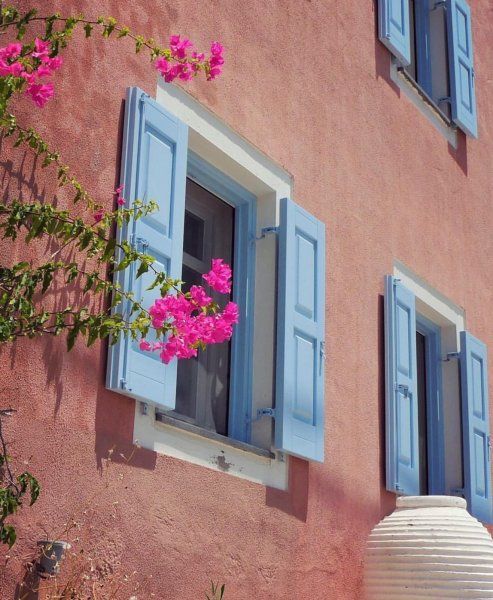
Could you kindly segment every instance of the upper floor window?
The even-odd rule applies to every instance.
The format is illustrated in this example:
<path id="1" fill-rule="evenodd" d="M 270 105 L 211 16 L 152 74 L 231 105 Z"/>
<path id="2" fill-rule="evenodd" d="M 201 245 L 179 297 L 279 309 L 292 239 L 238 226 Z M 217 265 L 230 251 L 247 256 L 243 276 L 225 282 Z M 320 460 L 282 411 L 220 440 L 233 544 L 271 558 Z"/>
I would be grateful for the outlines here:
<path id="1" fill-rule="evenodd" d="M 391 51 L 403 72 L 417 85 L 422 96 L 431 104 L 448 120 L 454 123 L 470 136 L 477 137 L 477 123 L 471 13 L 469 6 L 465 0 L 379 0 L 379 38 Z"/>

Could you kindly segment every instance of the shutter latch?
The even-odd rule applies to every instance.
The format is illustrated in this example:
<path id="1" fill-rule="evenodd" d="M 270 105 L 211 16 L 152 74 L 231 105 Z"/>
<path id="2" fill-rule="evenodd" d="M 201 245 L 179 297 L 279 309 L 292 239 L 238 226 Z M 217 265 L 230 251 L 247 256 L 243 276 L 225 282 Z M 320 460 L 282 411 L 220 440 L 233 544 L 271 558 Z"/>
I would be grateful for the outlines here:
<path id="1" fill-rule="evenodd" d="M 270 227 L 265 227 L 261 229 L 261 235 L 255 237 L 255 240 L 259 240 L 264 239 L 267 235 L 272 234 L 277 234 L 279 230 L 279 227 L 273 226 L 268 226 Z"/>
<path id="2" fill-rule="evenodd" d="M 262 408 L 257 410 L 257 415 L 255 419 L 252 419 L 253 422 L 257 421 L 265 417 L 275 418 L 275 409 L 273 408 Z"/>

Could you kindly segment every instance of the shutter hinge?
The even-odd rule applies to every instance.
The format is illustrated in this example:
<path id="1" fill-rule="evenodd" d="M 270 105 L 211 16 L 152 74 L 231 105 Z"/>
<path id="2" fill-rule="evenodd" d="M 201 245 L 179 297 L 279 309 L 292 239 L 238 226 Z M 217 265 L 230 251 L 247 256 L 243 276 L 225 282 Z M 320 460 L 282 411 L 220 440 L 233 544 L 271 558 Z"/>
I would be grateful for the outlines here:
<path id="1" fill-rule="evenodd" d="M 449 352 L 451 353 L 447 353 L 446 357 L 441 359 L 444 362 L 448 362 L 454 359 L 459 359 L 460 355 L 460 353 L 458 352 Z"/>
<path id="2" fill-rule="evenodd" d="M 326 359 L 325 345 L 325 341 L 321 341 L 320 344 L 320 355 L 321 359 L 325 361 Z"/>
<path id="3" fill-rule="evenodd" d="M 143 251 L 144 252 L 148 249 L 149 245 L 149 241 L 146 239 L 139 236 L 135 236 L 135 234 L 131 234 L 130 239 L 130 243 L 133 249 L 138 249 L 139 246 L 141 246 Z"/>
<path id="4" fill-rule="evenodd" d="M 275 226 L 268 226 L 270 227 L 265 227 L 261 229 L 261 235 L 254 238 L 257 241 L 265 238 L 267 235 L 272 234 L 277 234 L 279 230 L 279 227 Z"/>
<path id="5" fill-rule="evenodd" d="M 447 0 L 437 0 L 434 4 L 433 8 L 430 9 L 430 12 L 432 12 L 440 8 L 442 8 L 446 9 Z"/>
<path id="6" fill-rule="evenodd" d="M 404 384 L 395 384 L 394 388 L 395 390 L 396 391 L 401 392 L 406 398 L 409 394 L 409 386 Z"/>
<path id="7" fill-rule="evenodd" d="M 127 380 L 123 378 L 121 379 L 120 380 L 120 387 L 125 390 L 130 391 L 132 391 L 132 388 L 127 387 L 128 385 Z"/>
<path id="8" fill-rule="evenodd" d="M 404 491 L 402 487 L 397 483 L 396 482 L 395 487 L 396 491 L 398 492 L 402 492 Z"/>

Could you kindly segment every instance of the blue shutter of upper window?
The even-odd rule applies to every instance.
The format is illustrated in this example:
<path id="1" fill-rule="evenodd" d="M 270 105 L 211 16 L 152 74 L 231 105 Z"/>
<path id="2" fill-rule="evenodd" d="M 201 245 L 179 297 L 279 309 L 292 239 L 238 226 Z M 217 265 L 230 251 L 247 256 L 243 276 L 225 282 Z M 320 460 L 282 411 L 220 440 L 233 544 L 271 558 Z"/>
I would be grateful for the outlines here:
<path id="1" fill-rule="evenodd" d="M 324 324 L 325 302 L 325 225 L 292 201 L 283 198 L 280 208 L 278 275 L 277 342 L 276 374 L 275 443 L 276 448 L 303 458 L 322 462 L 324 457 Z"/>
<path id="2" fill-rule="evenodd" d="M 485 345 L 466 331 L 461 331 L 460 367 L 461 380 L 463 447 L 464 457 L 464 490 L 470 513 L 483 522 L 492 523 L 492 517 L 490 438 L 487 367 L 487 350 Z"/>
<path id="3" fill-rule="evenodd" d="M 409 0 L 378 0 L 379 22 L 379 38 L 382 42 L 405 67 L 411 63 L 411 38 L 410 25 Z"/>
<path id="4" fill-rule="evenodd" d="M 473 47 L 470 6 L 463 0 L 447 0 L 447 19 L 450 79 L 452 119 L 464 132 L 476 138 L 478 137 L 476 100 L 475 95 L 475 80 L 473 56 Z"/>
<path id="5" fill-rule="evenodd" d="M 419 453 L 417 387 L 416 330 L 415 298 L 413 293 L 392 276 L 387 276 L 385 294 L 385 348 L 386 370 L 386 481 L 388 490 L 407 495 L 419 495 Z"/>
<path id="6" fill-rule="evenodd" d="M 188 129 L 186 125 L 165 110 L 140 89 L 134 87 L 129 89 L 127 97 L 122 155 L 122 181 L 124 185 L 124 195 L 129 203 L 137 199 L 145 201 L 155 200 L 159 207 L 158 211 L 118 229 L 117 234 L 118 241 L 126 240 L 138 249 L 154 256 L 155 260 L 154 267 L 177 279 L 181 277 L 182 263 Z M 140 351 L 137 341 L 133 341 L 128 337 L 122 337 L 117 344 L 110 346 L 107 376 L 107 388 L 167 408 L 174 408 L 175 404 L 177 365 L 175 360 L 166 366 L 160 362 L 158 354 Z M 132 291 L 137 299 L 146 307 L 150 306 L 158 295 L 158 290 L 147 290 L 154 277 L 152 271 L 136 279 L 137 264 L 115 275 L 115 279 L 125 291 Z"/>

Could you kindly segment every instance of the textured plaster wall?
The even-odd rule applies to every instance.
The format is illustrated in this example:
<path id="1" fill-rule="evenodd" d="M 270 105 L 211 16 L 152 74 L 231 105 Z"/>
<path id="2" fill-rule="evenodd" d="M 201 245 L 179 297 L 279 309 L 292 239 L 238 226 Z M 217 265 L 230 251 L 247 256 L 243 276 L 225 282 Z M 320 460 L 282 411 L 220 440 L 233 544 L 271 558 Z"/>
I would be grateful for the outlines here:
<path id="1" fill-rule="evenodd" d="M 22 563 L 37 539 L 63 532 L 63 524 L 73 517 L 83 523 L 86 542 L 94 556 L 108 555 L 110 566 L 138 571 L 148 588 L 138 598 L 201 598 L 210 577 L 227 583 L 228 599 L 360 599 L 362 553 L 366 535 L 375 523 L 394 508 L 394 497 L 384 491 L 383 328 L 382 280 L 397 257 L 465 310 L 468 328 L 493 348 L 492 305 L 493 284 L 492 259 L 493 64 L 490 1 L 472 0 L 480 140 L 471 142 L 461 134 L 455 151 L 389 80 L 389 52 L 377 41 L 375 3 L 343 0 L 217 0 L 58 1 L 48 0 L 38 3 L 43 10 L 82 11 L 89 15 L 109 13 L 156 39 L 174 32 L 187 34 L 201 46 L 216 37 L 228 48 L 225 75 L 214 84 L 192 83 L 190 90 L 199 100 L 294 176 L 296 200 L 327 223 L 327 309 L 326 460 L 323 466 L 293 459 L 289 492 L 281 492 L 139 449 L 127 464 L 120 454 L 131 455 L 134 401 L 104 390 L 105 347 L 79 345 L 67 356 L 63 340 L 23 341 L 2 350 L 1 400 L 19 410 L 7 429 L 18 457 L 28 457 L 44 488 L 38 503 L 19 517 L 20 540 L 0 574 L 0 597 L 8 600 L 23 576 Z M 139 85 L 153 95 L 157 80 L 145 57 L 133 57 L 129 43 L 86 42 L 78 34 L 57 79 L 57 99 L 39 113 L 25 100 L 18 101 L 23 124 L 35 119 L 40 131 L 59 148 L 85 184 L 111 206 L 111 190 L 118 181 L 123 102 L 126 85 Z M 36 178 L 31 157 L 3 142 L 0 159 L 2 194 L 49 198 L 53 188 L 50 178 Z M 17 249 L 3 245 L 3 256 L 19 259 Z M 106 470 L 104 458 L 113 446 L 115 463 Z"/>

